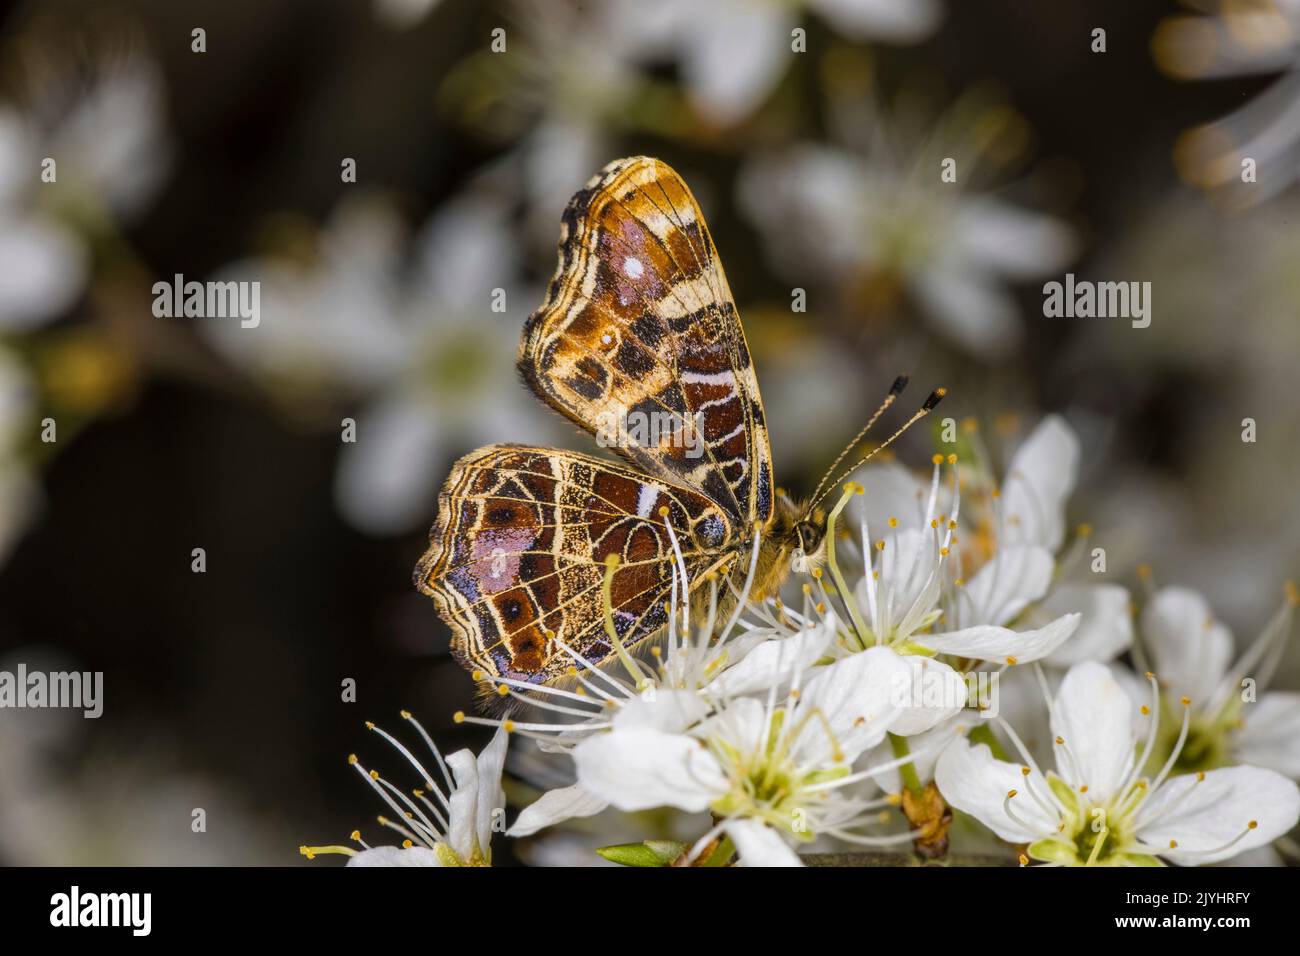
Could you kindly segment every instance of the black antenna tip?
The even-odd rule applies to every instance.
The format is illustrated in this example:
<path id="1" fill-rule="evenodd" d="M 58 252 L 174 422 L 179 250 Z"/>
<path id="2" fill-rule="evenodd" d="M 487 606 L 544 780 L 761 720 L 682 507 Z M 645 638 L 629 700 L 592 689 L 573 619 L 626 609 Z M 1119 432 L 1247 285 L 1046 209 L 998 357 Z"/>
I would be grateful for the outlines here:
<path id="1" fill-rule="evenodd" d="M 922 407 L 923 411 L 929 411 L 937 406 L 947 393 L 947 388 L 940 387 L 934 390 L 927 398 Z"/>
<path id="2" fill-rule="evenodd" d="M 897 376 L 889 391 L 890 395 L 896 396 L 904 390 L 909 381 L 909 377 L 905 374 Z"/>

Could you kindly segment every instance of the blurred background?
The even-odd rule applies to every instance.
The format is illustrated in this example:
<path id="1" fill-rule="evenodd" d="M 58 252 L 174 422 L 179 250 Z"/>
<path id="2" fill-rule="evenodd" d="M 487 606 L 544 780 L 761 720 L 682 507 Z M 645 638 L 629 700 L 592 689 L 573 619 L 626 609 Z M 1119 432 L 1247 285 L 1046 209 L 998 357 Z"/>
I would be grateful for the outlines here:
<path id="1" fill-rule="evenodd" d="M 902 370 L 918 391 L 948 385 L 947 416 L 976 420 L 997 457 L 1049 411 L 1063 412 L 1083 439 L 1083 467 L 1070 518 L 1091 524 L 1118 580 L 1149 563 L 1157 583 L 1197 586 L 1243 642 L 1261 627 L 1300 568 L 1299 407 L 1291 387 L 1299 349 L 1300 6 L 1291 0 L 1103 0 L 1073 4 L 956 0 L 494 0 L 47 0 L 8 5 L 0 20 L 0 668 L 104 671 L 104 716 L 92 721 L 70 711 L 0 711 L 0 864 L 297 863 L 299 843 L 340 843 L 382 809 L 345 762 L 348 753 L 400 774 L 400 760 L 361 725 L 366 718 L 398 730 L 400 707 L 412 709 L 448 750 L 485 741 L 450 715 L 472 706 L 472 682 L 449 657 L 447 631 L 410 582 L 450 462 L 486 441 L 513 440 L 593 451 L 595 443 L 545 411 L 512 370 L 519 333 L 554 267 L 560 212 L 569 196 L 611 158 L 646 152 L 674 165 L 701 201 L 742 315 L 762 386 L 781 483 L 804 493 Z M 1064 276 L 1152 283 L 1153 321 L 1044 318 L 1042 284 Z M 179 273 L 188 281 L 260 281 L 259 327 L 231 318 L 155 317 L 152 286 Z M 932 439 L 918 432 L 899 448 L 901 460 L 924 463 Z M 1292 653 L 1277 684 L 1295 687 L 1300 660 Z M 192 809 L 206 810 L 207 833 L 191 832 Z M 533 861 L 561 860 L 565 846 L 550 844 Z M 1243 418 L 1256 420 L 1257 442 L 1242 443 Z M 940 182 L 943 160 L 955 159 L 956 183 Z M 1255 161 L 1256 182 L 1240 182 L 1244 157 Z M 192 572 L 192 549 L 205 549 L 206 572 Z M 341 441 L 343 419 L 356 421 L 356 442 Z"/>

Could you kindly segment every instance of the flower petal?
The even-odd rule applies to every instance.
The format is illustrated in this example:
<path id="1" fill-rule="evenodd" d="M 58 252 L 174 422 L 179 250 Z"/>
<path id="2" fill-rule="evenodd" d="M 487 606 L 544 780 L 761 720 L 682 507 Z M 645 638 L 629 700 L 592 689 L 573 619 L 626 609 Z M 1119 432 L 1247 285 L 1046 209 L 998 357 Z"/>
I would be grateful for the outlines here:
<path id="1" fill-rule="evenodd" d="M 1242 766 L 1208 771 L 1201 780 L 1194 773 L 1170 779 L 1148 798 L 1140 809 L 1136 823 L 1138 837 L 1145 843 L 1160 850 L 1160 856 L 1185 866 L 1212 863 L 1268 843 L 1289 831 L 1300 819 L 1300 788 L 1292 781 L 1271 770 Z M 1169 849 L 1170 841 L 1177 842 L 1177 849 Z M 1257 824 L 1253 829 L 1247 829 L 1252 820 Z"/>
<path id="2" fill-rule="evenodd" d="M 403 848 L 392 846 L 381 846 L 365 850 L 351 857 L 346 865 L 350 867 L 441 867 L 442 863 L 434 851 L 424 847 Z"/>
<path id="3" fill-rule="evenodd" d="M 579 785 L 592 794 L 606 800 L 620 810 L 629 811 L 669 806 L 689 811 L 701 811 L 725 791 L 727 782 L 716 760 L 694 738 L 635 726 L 594 736 L 579 744 L 573 752 Z"/>
<path id="4" fill-rule="evenodd" d="M 708 5 L 696 5 L 694 21 L 681 37 L 683 47 L 682 76 L 698 109 L 712 122 L 729 125 L 741 120 L 763 101 L 787 64 L 789 37 L 793 21 L 786 9 L 779 5 L 741 3 L 737 0 L 716 0 Z"/>
<path id="5" fill-rule="evenodd" d="M 735 844 L 739 855 L 738 865 L 748 867 L 798 867 L 803 865 L 798 856 L 775 829 L 755 820 L 738 818 L 725 822 L 724 830 Z"/>
<path id="6" fill-rule="evenodd" d="M 958 619 L 962 626 L 978 624 L 1004 625 L 1015 618 L 1031 603 L 1043 597 L 1050 587 L 1054 566 L 1053 556 L 1045 548 L 1035 545 L 1021 545 L 1000 548 L 992 559 L 971 578 L 959 603 Z"/>
<path id="7" fill-rule="evenodd" d="M 964 737 L 953 740 L 943 751 L 935 768 L 934 779 L 940 791 L 951 806 L 973 816 L 1003 839 L 1013 843 L 1030 843 L 1055 833 L 1057 824 L 1026 791 L 1031 784 L 1045 801 L 1051 801 L 1047 784 L 1040 774 L 1033 773 L 1026 777 L 1018 765 L 994 759 L 987 744 L 972 745 Z M 1004 802 L 1011 789 L 1018 792 L 1010 801 L 1014 818 L 1004 808 Z"/>
<path id="8" fill-rule="evenodd" d="M 588 792 L 578 785 L 549 790 L 523 810 L 507 832 L 509 837 L 520 837 L 532 835 L 540 830 L 567 819 L 589 817 L 601 812 L 609 806 L 607 801 Z"/>
<path id="9" fill-rule="evenodd" d="M 475 832 L 481 853 L 489 855 L 495 813 L 504 821 L 506 800 L 501 781 L 507 750 L 508 735 L 504 729 L 499 727 L 490 742 L 477 756 L 478 787 L 476 797 L 476 817 Z"/>
<path id="10" fill-rule="evenodd" d="M 1027 663 L 1045 658 L 1067 641 L 1079 625 L 1081 614 L 1076 613 L 1065 615 L 1036 630 L 1015 631 L 1008 628 L 988 625 L 976 626 L 957 631 L 928 635 L 922 634 L 913 638 L 914 642 L 938 652 L 997 663 Z"/>
<path id="11" fill-rule="evenodd" d="M 1244 725 L 1236 738 L 1235 755 L 1241 762 L 1271 769 L 1292 778 L 1300 777 L 1300 692 L 1270 692 L 1263 695 L 1254 704 L 1246 704 L 1243 710 Z"/>
<path id="12" fill-rule="evenodd" d="M 1144 608 L 1141 618 L 1143 641 L 1152 655 L 1155 672 L 1162 684 L 1175 694 L 1189 696 L 1195 704 L 1207 703 L 1230 665 L 1233 643 L 1231 631 L 1215 620 L 1207 600 L 1195 590 L 1179 587 L 1168 587 L 1159 591 Z"/>
<path id="13" fill-rule="evenodd" d="M 1068 612 L 1076 611 L 1083 615 L 1078 628 L 1068 641 L 1051 653 L 1047 659 L 1050 664 L 1065 667 L 1087 660 L 1110 661 L 1132 645 L 1133 629 L 1129 591 L 1122 586 L 1111 584 L 1091 585 L 1063 585 L 1056 588 L 1034 610 L 1031 620 L 1036 625 Z"/>
<path id="14" fill-rule="evenodd" d="M 654 688 L 641 696 L 626 700 L 615 714 L 612 721 L 614 727 L 620 729 L 639 727 L 654 729 L 669 733 L 679 733 L 708 715 L 710 707 L 696 692 L 667 688 Z"/>
<path id="15" fill-rule="evenodd" d="M 788 637 L 763 641 L 736 663 L 724 670 L 709 686 L 709 692 L 722 697 L 733 697 L 784 685 L 790 681 L 795 673 L 808 669 L 823 655 L 835 635 L 837 624 L 832 614 L 814 627 L 804 629 Z"/>
<path id="16" fill-rule="evenodd" d="M 927 731 L 961 711 L 967 703 L 967 686 L 961 674 L 945 663 L 919 655 L 905 655 L 900 658 L 908 666 L 909 672 L 905 684 L 900 674 L 893 687 L 894 699 L 900 710 L 888 728 L 889 732 L 901 736 L 912 736 Z"/>
<path id="17" fill-rule="evenodd" d="M 1053 553 L 1059 549 L 1064 535 L 1064 505 L 1075 484 L 1080 454 L 1079 439 L 1060 416 L 1049 415 L 1026 439 L 1017 450 L 1011 462 L 1004 484 L 1002 498 L 1005 518 L 1005 541 L 1040 544 Z"/>
<path id="18" fill-rule="evenodd" d="M 931 34 L 943 17 L 943 8 L 934 0 L 814 0 L 810 5 L 834 25 L 838 31 L 853 39 L 862 40 L 875 39 L 899 43 L 918 41 Z"/>
<path id="19" fill-rule="evenodd" d="M 456 785 L 449 797 L 447 843 L 456 854 L 466 861 L 473 856 L 477 822 L 477 802 L 479 785 L 477 760 L 471 750 L 462 749 L 447 756 L 446 763 L 452 772 Z"/>
<path id="20" fill-rule="evenodd" d="M 806 714 L 818 709 L 825 720 L 808 721 L 793 748 L 802 760 L 813 766 L 824 766 L 835 762 L 836 743 L 827 732 L 827 727 L 835 735 L 841 759 L 851 762 L 862 752 L 880 741 L 901 710 L 895 699 L 896 687 L 910 679 L 910 667 L 893 651 L 884 647 L 873 647 L 818 670 L 803 688 L 796 713 Z"/>
<path id="21" fill-rule="evenodd" d="M 1051 721 L 1053 737 L 1064 738 L 1064 745 L 1056 745 L 1056 765 L 1061 775 L 1075 785 L 1088 785 L 1094 803 L 1103 803 L 1113 795 L 1135 759 L 1136 740 L 1132 719 L 1133 703 L 1105 665 L 1094 662 L 1085 662 L 1071 667 L 1063 680 L 1055 699 Z"/>

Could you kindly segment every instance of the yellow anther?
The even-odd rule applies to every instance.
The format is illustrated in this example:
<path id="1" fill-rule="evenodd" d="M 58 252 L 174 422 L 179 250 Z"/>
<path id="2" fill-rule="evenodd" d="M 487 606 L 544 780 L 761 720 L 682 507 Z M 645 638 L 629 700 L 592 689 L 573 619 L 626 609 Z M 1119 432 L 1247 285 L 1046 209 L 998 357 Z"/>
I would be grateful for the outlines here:
<path id="1" fill-rule="evenodd" d="M 950 465 L 955 465 L 958 460 L 958 456 L 955 454 L 949 454 L 947 457 L 947 463 Z"/>
<path id="2" fill-rule="evenodd" d="M 1089 789 L 1088 785 L 1085 784 L 1080 786 L 1079 791 L 1082 794 L 1087 793 Z"/>
<path id="3" fill-rule="evenodd" d="M 1065 741 L 1063 737 L 1057 736 L 1055 739 L 1055 743 L 1058 745 L 1064 745 Z"/>
<path id="4" fill-rule="evenodd" d="M 1257 820 L 1251 820 L 1248 824 L 1248 828 L 1252 830 L 1257 828 L 1258 824 Z"/>
<path id="5" fill-rule="evenodd" d="M 1091 536 L 1093 530 L 1091 525 L 1086 523 L 1078 525 L 1077 531 L 1078 537 L 1087 537 Z"/>
<path id="6" fill-rule="evenodd" d="M 1018 662 L 1018 659 L 1014 656 L 1008 656 L 1006 659 L 1006 664 L 1015 666 Z"/>
<path id="7" fill-rule="evenodd" d="M 413 844 L 410 839 L 404 839 L 401 844 L 402 848 L 407 849 L 412 848 Z"/>
<path id="8" fill-rule="evenodd" d="M 657 658 L 662 656 L 662 648 L 656 645 L 650 649 L 651 655 Z"/>
<path id="9" fill-rule="evenodd" d="M 812 569 L 811 574 L 814 579 L 819 580 L 822 578 L 823 574 L 822 568 L 818 567 Z"/>
<path id="10" fill-rule="evenodd" d="M 377 770 L 370 770 L 368 776 L 373 780 L 378 780 L 380 776 Z"/>
<path id="11" fill-rule="evenodd" d="M 939 552 L 941 556 L 945 557 L 949 555 L 950 552 L 948 547 L 942 547 Z"/>
<path id="12" fill-rule="evenodd" d="M 1147 705 L 1140 705 L 1140 713 L 1144 716 L 1150 716 L 1150 710 Z"/>
<path id="13" fill-rule="evenodd" d="M 901 805 L 903 801 L 901 794 L 897 793 L 890 793 L 884 798 L 889 805 L 897 807 Z"/>
<path id="14" fill-rule="evenodd" d="M 1150 565 L 1145 563 L 1137 566 L 1136 571 L 1139 578 L 1146 579 L 1150 578 L 1152 573 L 1152 569 Z"/>
<path id="15" fill-rule="evenodd" d="M 954 579 L 954 586 L 960 587 L 964 586 L 964 579 L 960 578 Z"/>
<path id="16" fill-rule="evenodd" d="M 350 839 L 354 841 L 360 841 L 361 835 L 359 830 L 353 830 L 350 835 Z"/>
<path id="17" fill-rule="evenodd" d="M 1017 790 L 1013 788 L 1013 789 L 1008 790 L 1007 794 L 1007 798 L 1014 798 L 1017 794 Z"/>
<path id="18" fill-rule="evenodd" d="M 472 680 L 477 681 L 481 681 L 484 677 L 484 672 L 480 669 L 476 669 L 471 672 L 471 676 Z"/>
<path id="19" fill-rule="evenodd" d="M 1184 706 L 1189 706 L 1191 703 L 1190 697 L 1184 696 L 1180 698 L 1180 703 Z"/>
<path id="20" fill-rule="evenodd" d="M 370 721 L 365 721 L 364 723 L 365 727 L 369 730 L 375 730 L 375 724 Z"/>
<path id="21" fill-rule="evenodd" d="M 1205 771 L 1198 771 L 1197 778 L 1198 782 L 1204 781 L 1205 777 Z"/>
<path id="22" fill-rule="evenodd" d="M 932 464 L 937 465 L 935 466 L 942 464 L 944 455 L 937 453 L 932 456 Z"/>
<path id="23" fill-rule="evenodd" d="M 411 719 L 412 715 L 408 710 L 402 710 L 399 712 L 402 719 L 407 720 Z"/>
<path id="24" fill-rule="evenodd" d="M 1023 867 L 1029 865 L 1029 858 L 1023 853 L 1018 856 L 1019 864 Z"/>
<path id="25" fill-rule="evenodd" d="M 891 517 L 888 519 L 888 523 L 891 528 L 897 528 L 899 523 L 898 519 L 895 517 Z"/>
<path id="26" fill-rule="evenodd" d="M 465 715 L 463 711 L 456 711 L 453 715 L 453 721 L 458 724 L 463 723 L 465 719 Z"/>
<path id="27" fill-rule="evenodd" d="M 354 754 L 349 754 L 347 761 L 349 765 L 354 765 L 358 763 L 358 757 Z"/>
<path id="28" fill-rule="evenodd" d="M 937 519 L 932 519 L 930 526 L 933 529 L 937 530 L 938 526 L 938 522 Z"/>
<path id="29" fill-rule="evenodd" d="M 965 432 L 975 432 L 979 430 L 979 424 L 977 419 L 973 417 L 968 417 L 963 419 L 961 427 Z"/>
<path id="30" fill-rule="evenodd" d="M 824 602 L 820 602 L 816 605 L 816 609 L 819 614 L 823 614 L 827 611 Z"/>
<path id="31" fill-rule="evenodd" d="M 885 547 L 885 542 L 882 538 L 876 542 L 876 547 L 878 551 L 883 551 Z"/>
<path id="32" fill-rule="evenodd" d="M 1177 841 L 1172 838 L 1169 842 L 1169 849 L 1176 849 L 1178 845 Z"/>
<path id="33" fill-rule="evenodd" d="M 1022 766 L 1021 771 L 1023 776 L 1027 776 L 1031 774 L 1031 769 L 1027 766 Z"/>
<path id="34" fill-rule="evenodd" d="M 662 517 L 667 517 L 669 514 L 669 510 L 668 506 L 664 505 L 657 508 L 657 513 Z"/>
<path id="35" fill-rule="evenodd" d="M 501 725 L 504 730 L 508 733 L 512 733 L 516 728 L 515 721 L 507 719 Z"/>
<path id="36" fill-rule="evenodd" d="M 509 686 L 503 683 L 498 685 L 496 691 L 499 696 L 506 696 L 509 694 L 510 690 Z"/>

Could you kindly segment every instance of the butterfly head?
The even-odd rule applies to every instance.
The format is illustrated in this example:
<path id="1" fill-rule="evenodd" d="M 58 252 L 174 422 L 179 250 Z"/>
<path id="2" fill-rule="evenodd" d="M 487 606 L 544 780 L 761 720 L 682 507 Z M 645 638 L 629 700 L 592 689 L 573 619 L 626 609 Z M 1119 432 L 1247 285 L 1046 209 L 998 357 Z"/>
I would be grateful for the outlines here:
<path id="1" fill-rule="evenodd" d="M 769 545 L 786 571 L 791 570 L 805 572 L 821 565 L 825 558 L 825 540 L 826 516 L 823 509 L 806 503 L 797 502 L 782 490 L 778 490 L 772 526 L 769 536 Z"/>

